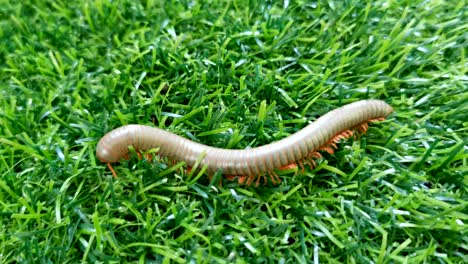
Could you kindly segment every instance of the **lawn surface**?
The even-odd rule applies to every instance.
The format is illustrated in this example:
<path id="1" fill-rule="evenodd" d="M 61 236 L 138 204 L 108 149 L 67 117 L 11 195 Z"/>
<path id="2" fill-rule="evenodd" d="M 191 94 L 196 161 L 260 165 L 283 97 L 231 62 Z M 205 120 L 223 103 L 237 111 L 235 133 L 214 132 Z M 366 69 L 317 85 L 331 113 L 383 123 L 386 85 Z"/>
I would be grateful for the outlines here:
<path id="1" fill-rule="evenodd" d="M 81 262 L 202 263 L 460 263 L 468 261 L 467 167 L 468 87 L 467 67 L 468 25 L 465 1 L 285 1 L 274 4 L 269 1 L 162 1 L 102 0 L 88 1 L 0 0 L 0 263 L 76 263 Z M 350 102 L 370 98 L 385 100 L 396 110 L 386 121 L 374 124 L 361 138 L 340 143 L 335 155 L 326 154 L 315 169 L 296 174 L 286 172 L 280 185 L 255 188 L 225 181 L 222 187 L 202 175 L 188 175 L 161 162 L 133 159 L 116 164 L 117 180 L 95 156 L 96 142 L 107 132 L 124 124 L 135 123 L 157 126 L 190 139 L 213 146 L 238 149 L 263 145 L 284 138 L 330 110 Z"/>

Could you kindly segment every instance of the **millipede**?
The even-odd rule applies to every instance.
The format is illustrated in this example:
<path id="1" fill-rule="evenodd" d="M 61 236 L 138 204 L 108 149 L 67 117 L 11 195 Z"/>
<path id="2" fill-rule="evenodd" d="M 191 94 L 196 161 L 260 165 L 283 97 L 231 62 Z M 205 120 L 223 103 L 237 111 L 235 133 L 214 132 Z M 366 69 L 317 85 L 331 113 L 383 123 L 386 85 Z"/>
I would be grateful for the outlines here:
<path id="1" fill-rule="evenodd" d="M 312 168 L 316 166 L 315 160 L 323 156 L 319 153 L 323 151 L 333 154 L 338 142 L 352 136 L 357 132 L 366 133 L 369 122 L 384 120 L 394 109 L 384 101 L 371 99 L 354 102 L 335 109 L 327 113 L 297 132 L 281 140 L 257 147 L 246 149 L 226 149 L 209 146 L 195 142 L 159 128 L 135 124 L 122 126 L 109 132 L 99 140 L 96 151 L 96 155 L 100 161 L 107 164 L 113 175 L 118 177 L 111 164 L 128 157 L 130 145 L 139 153 L 159 147 L 158 155 L 176 162 L 184 161 L 190 170 L 199 161 L 199 167 L 206 167 L 206 172 L 210 177 L 220 170 L 224 177 L 230 180 L 238 179 L 238 183 L 250 185 L 254 182 L 257 186 L 262 178 L 265 183 L 270 179 L 274 185 L 282 181 L 275 171 L 300 167 L 303 172 L 305 164 Z"/>

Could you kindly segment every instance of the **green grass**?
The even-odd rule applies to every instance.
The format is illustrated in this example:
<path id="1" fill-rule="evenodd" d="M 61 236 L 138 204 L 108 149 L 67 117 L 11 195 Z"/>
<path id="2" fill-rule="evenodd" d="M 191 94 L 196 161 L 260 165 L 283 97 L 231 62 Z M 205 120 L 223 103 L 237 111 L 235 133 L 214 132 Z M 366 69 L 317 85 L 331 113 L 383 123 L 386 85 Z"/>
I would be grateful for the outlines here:
<path id="1" fill-rule="evenodd" d="M 468 89 L 467 64 L 467 12 L 464 1 L 314 1 L 215 1 L 135 1 L 127 0 L 63 1 L 0 0 L 0 263 L 111 263 L 128 262 L 151 263 L 318 263 L 462 263 L 468 261 L 467 166 Z M 189 177 L 161 162 L 132 159 L 115 166 L 120 178 L 114 179 L 108 169 L 94 157 L 97 142 L 104 133 L 121 125 L 135 123 L 157 126 L 196 141 L 217 147 L 240 148 L 258 146 L 286 137 L 328 111 L 344 104 L 367 98 L 383 99 L 396 109 L 385 122 L 373 125 L 363 137 L 340 144 L 335 155 L 326 155 L 317 168 L 295 176 L 291 173 L 282 176 L 283 182 L 277 186 L 247 187 L 226 181 L 222 187 L 210 183 L 205 175 Z"/>

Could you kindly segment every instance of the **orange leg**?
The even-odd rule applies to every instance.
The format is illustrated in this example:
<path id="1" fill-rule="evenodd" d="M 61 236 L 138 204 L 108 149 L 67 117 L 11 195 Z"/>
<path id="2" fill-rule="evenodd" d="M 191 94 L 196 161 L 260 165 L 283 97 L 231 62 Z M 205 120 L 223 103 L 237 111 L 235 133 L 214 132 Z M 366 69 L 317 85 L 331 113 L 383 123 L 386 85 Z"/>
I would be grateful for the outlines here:
<path id="1" fill-rule="evenodd" d="M 356 126 L 357 130 L 362 134 L 363 134 L 368 130 L 368 126 L 367 122 L 363 122 L 365 123 L 362 123 Z"/>
<path id="2" fill-rule="evenodd" d="M 272 174 L 272 171 L 268 171 L 267 173 L 270 178 L 270 179 L 275 186 L 275 183 L 276 185 L 275 180 Z"/>
<path id="3" fill-rule="evenodd" d="M 367 132 L 368 128 L 369 128 L 368 123 L 364 123 L 364 125 L 363 123 L 364 133 Z"/>
<path id="4" fill-rule="evenodd" d="M 107 163 L 108 168 L 109 168 L 112 173 L 114 178 L 117 178 L 117 174 L 113 168 L 110 163 Z"/>
<path id="5" fill-rule="evenodd" d="M 296 163 L 298 163 L 301 169 L 302 174 L 304 174 L 305 170 L 303 163 L 303 160 L 300 160 Z"/>
<path id="6" fill-rule="evenodd" d="M 254 179 L 254 177 L 252 176 L 243 176 L 246 177 L 247 181 L 246 179 L 246 185 L 249 186 L 250 186 Z"/>
<path id="7" fill-rule="evenodd" d="M 311 157 L 307 157 L 307 161 L 309 165 L 311 170 L 313 170 L 316 166 L 316 164 L 313 158 Z"/>
<path id="8" fill-rule="evenodd" d="M 150 153 L 148 153 L 145 155 L 148 161 L 151 162 L 153 157 L 152 156 Z"/>
<path id="9" fill-rule="evenodd" d="M 280 170 L 286 170 L 293 169 L 297 168 L 297 164 L 294 162 L 289 164 L 279 167 L 281 168 L 277 168 Z"/>
<path id="10" fill-rule="evenodd" d="M 339 134 L 343 136 L 343 139 L 347 139 L 353 136 L 354 134 L 355 133 L 351 130 L 345 130 Z"/>
<path id="11" fill-rule="evenodd" d="M 138 150 L 137 149 L 136 153 L 138 157 L 138 159 L 142 160 L 140 159 L 142 159 L 142 155 L 140 151 Z"/>
<path id="12" fill-rule="evenodd" d="M 281 183 L 281 180 L 277 174 L 273 171 L 268 171 L 268 175 L 269 175 L 271 180 L 274 185 Z"/>
<path id="13" fill-rule="evenodd" d="M 316 157 L 314 158 L 321 159 L 323 157 L 319 152 L 314 152 L 309 155 L 312 157 Z"/>
<path id="14" fill-rule="evenodd" d="M 247 179 L 248 181 L 247 176 L 238 176 L 238 181 L 240 185 L 241 183 L 241 185 L 246 183 L 246 181 Z"/>
<path id="15" fill-rule="evenodd" d="M 326 145 L 321 147 L 318 149 L 328 152 L 330 154 L 334 154 L 334 152 L 333 148 L 329 147 L 331 146 Z"/>
<path id="16" fill-rule="evenodd" d="M 372 122 L 383 121 L 386 119 L 383 117 L 379 117 L 381 118 L 370 119 L 369 122 Z"/>
<path id="17" fill-rule="evenodd" d="M 264 184 L 265 186 L 268 182 L 268 179 L 266 175 L 265 174 L 262 176 L 264 180 Z"/>
<path id="18" fill-rule="evenodd" d="M 351 137 L 353 135 L 353 131 L 351 130 L 345 130 L 344 133 L 347 138 Z"/>
<path id="19" fill-rule="evenodd" d="M 238 176 L 232 175 L 224 175 L 224 177 L 228 180 L 232 181 Z M 211 178 L 210 179 L 211 181 Z"/>
<path id="20" fill-rule="evenodd" d="M 274 172 L 271 173 L 275 176 L 275 177 L 277 181 L 277 184 L 280 184 L 281 182 L 281 180 L 279 176 L 277 176 L 279 175 Z"/>
<path id="21" fill-rule="evenodd" d="M 229 175 L 224 175 L 224 176 L 227 180 L 232 181 L 236 179 L 237 178 L 238 183 L 241 185 L 249 185 L 251 184 L 253 179 L 250 179 L 254 177 L 252 176 L 247 176 Z"/>
<path id="22" fill-rule="evenodd" d="M 258 187 L 259 186 L 259 182 L 261 178 L 261 176 L 258 176 L 256 181 L 255 186 Z"/>

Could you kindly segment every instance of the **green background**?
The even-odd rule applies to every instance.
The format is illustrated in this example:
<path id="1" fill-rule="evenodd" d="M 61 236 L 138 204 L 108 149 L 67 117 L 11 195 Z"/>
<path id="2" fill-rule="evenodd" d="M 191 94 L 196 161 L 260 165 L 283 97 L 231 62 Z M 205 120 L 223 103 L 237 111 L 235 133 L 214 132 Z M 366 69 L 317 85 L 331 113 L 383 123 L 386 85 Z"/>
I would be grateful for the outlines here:
<path id="1" fill-rule="evenodd" d="M 467 260 L 467 100 L 467 12 L 464 1 L 199 1 L 104 1 L 32 1 L 0 0 L 0 262 L 5 263 L 112 263 L 129 262 L 152 263 L 314 263 L 461 263 Z M 189 175 L 163 162 L 133 159 L 114 165 L 119 177 L 114 179 L 109 170 L 94 157 L 97 142 L 107 131 L 125 124 L 135 123 L 157 126 L 192 140 L 213 146 L 239 149 L 263 145 L 288 136 L 330 110 L 351 102 L 370 98 L 385 100 L 396 110 L 386 121 L 373 125 L 361 138 L 341 143 L 335 155 L 326 154 L 315 169 L 300 173 L 284 173 L 281 185 L 253 188 L 225 181 L 222 187 L 209 181 L 205 175 Z"/>

